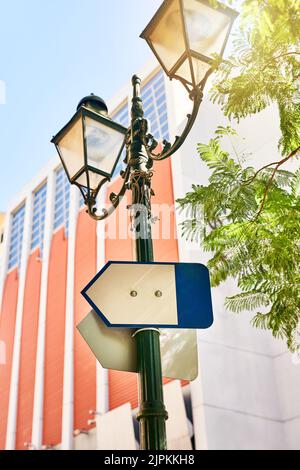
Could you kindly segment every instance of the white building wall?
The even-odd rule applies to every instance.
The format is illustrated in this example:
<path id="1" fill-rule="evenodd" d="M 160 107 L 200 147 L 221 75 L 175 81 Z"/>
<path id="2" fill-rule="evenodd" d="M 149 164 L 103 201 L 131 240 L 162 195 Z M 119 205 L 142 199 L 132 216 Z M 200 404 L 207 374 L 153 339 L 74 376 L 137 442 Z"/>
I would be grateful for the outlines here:
<path id="1" fill-rule="evenodd" d="M 276 384 L 280 393 L 282 417 L 287 444 L 289 450 L 300 450 L 300 402 L 299 398 L 300 394 L 300 362 L 299 357 L 292 355 L 282 347 L 280 351 L 274 352 L 273 357 L 274 367 L 276 375 Z"/>
<path id="2" fill-rule="evenodd" d="M 199 350 L 200 372 L 199 378 L 192 384 L 192 395 L 197 449 L 300 449 L 300 403 L 298 398 L 300 393 L 300 365 L 292 362 L 292 356 L 287 350 L 286 346 L 273 338 L 270 332 L 254 329 L 250 324 L 251 316 L 248 312 L 237 315 L 224 310 L 224 297 L 235 293 L 235 282 L 227 282 L 213 290 L 213 299 L 215 322 L 211 329 L 199 331 Z M 197 146 L 199 142 L 208 143 L 218 125 L 227 125 L 228 122 L 218 107 L 210 102 L 207 92 L 194 127 L 184 145 L 172 159 L 175 199 L 182 197 L 190 190 L 192 184 L 206 184 L 210 172 L 197 154 Z M 242 121 L 237 127 L 240 136 L 246 139 L 244 147 L 252 153 L 247 164 L 258 167 L 277 159 L 278 155 L 277 143 L 280 135 L 278 113 L 274 106 L 257 115 Z M 180 84 L 172 82 L 169 86 L 172 127 L 179 134 L 183 127 L 185 114 L 191 110 L 191 104 L 184 89 Z M 208 257 L 198 246 L 179 238 L 180 261 L 206 262 Z M 177 215 L 179 224 L 182 218 Z"/>
<path id="3" fill-rule="evenodd" d="M 62 429 L 62 439 L 61 450 L 73 450 L 74 410 L 74 286 L 75 264 L 76 232 L 79 204 L 79 191 L 75 186 L 71 186 L 70 191 L 69 225 L 68 248 L 68 257 L 67 264 L 68 268 L 67 277 L 65 331 L 64 366 L 63 393 Z"/>
<path id="4" fill-rule="evenodd" d="M 95 414 L 90 418 L 94 418 L 96 422 L 96 427 L 98 424 L 98 417 L 104 414 L 109 411 L 109 383 L 108 370 L 103 368 L 97 360 L 96 369 L 96 407 Z M 98 222 L 97 227 L 97 271 L 100 271 L 105 264 L 105 222 Z M 98 197 L 98 203 L 99 207 L 105 207 L 105 194 L 101 193 Z"/>
<path id="5" fill-rule="evenodd" d="M 57 159 L 54 159 L 45 169 L 44 179 L 47 177 L 47 192 L 44 237 L 43 260 L 42 266 L 39 313 L 37 344 L 36 366 L 35 375 L 34 398 L 32 429 L 32 448 L 37 450 L 41 448 L 42 444 L 43 428 L 44 387 L 45 359 L 45 345 L 47 301 L 48 276 L 53 228 L 54 199 L 55 185 L 54 170 L 58 163 Z"/>

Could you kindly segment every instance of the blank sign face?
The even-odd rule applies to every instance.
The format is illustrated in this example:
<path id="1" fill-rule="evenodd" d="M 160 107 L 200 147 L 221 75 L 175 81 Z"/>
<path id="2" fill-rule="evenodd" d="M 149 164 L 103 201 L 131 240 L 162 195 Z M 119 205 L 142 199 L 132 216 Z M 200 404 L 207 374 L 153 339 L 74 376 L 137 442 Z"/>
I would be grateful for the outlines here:
<path id="1" fill-rule="evenodd" d="M 205 266 L 199 263 L 146 263 L 109 261 L 81 292 L 83 296 L 107 326 L 115 328 L 139 328 L 148 327 L 161 328 L 202 329 L 209 328 L 213 322 L 213 317 L 209 271 Z"/>
<path id="2" fill-rule="evenodd" d="M 93 310 L 77 325 L 77 329 L 88 345 L 98 361 L 104 368 L 109 369 L 131 372 L 138 372 L 137 363 L 136 341 L 132 336 L 135 330 L 127 328 L 109 328 Z M 197 338 L 196 330 L 180 329 L 160 329 L 160 340 L 162 367 L 163 376 L 168 378 L 192 381 L 197 377 L 198 373 Z"/>
<path id="3" fill-rule="evenodd" d="M 174 326 L 178 325 L 175 271 L 174 265 L 142 264 L 110 264 L 92 284 L 86 288 L 83 294 L 98 313 L 102 314 L 104 321 L 107 320 L 112 326 L 117 325 L 167 325 Z"/>
<path id="4" fill-rule="evenodd" d="M 122 328 L 109 328 L 93 310 L 77 325 L 77 329 L 88 345 L 99 362 L 104 368 L 109 369 L 132 372 L 137 372 L 137 362 L 135 341 L 132 335 L 135 330 Z"/>

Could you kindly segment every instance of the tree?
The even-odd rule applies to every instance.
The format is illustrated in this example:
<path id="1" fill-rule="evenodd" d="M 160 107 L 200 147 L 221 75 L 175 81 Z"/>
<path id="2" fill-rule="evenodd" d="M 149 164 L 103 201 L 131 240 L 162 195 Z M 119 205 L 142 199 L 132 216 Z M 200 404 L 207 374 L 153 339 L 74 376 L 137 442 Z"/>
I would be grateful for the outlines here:
<path id="1" fill-rule="evenodd" d="M 294 351 L 300 348 L 297 338 L 300 317 L 300 168 L 293 174 L 282 167 L 287 162 L 300 156 L 300 54 L 299 41 L 300 19 L 300 2 L 296 0 L 243 0 L 239 30 L 234 41 L 232 55 L 224 61 L 215 56 L 215 63 L 218 67 L 217 77 L 212 89 L 212 100 L 220 105 L 229 119 L 238 121 L 261 111 L 272 103 L 277 103 L 280 119 L 281 138 L 278 143 L 281 159 L 270 155 L 270 163 L 257 170 L 246 166 L 243 156 L 222 150 L 223 138 L 233 138 L 235 132 L 230 126 L 217 128 L 215 135 L 208 144 L 199 144 L 198 151 L 201 158 L 208 166 L 212 172 L 207 186 L 194 186 L 179 203 L 180 207 L 192 209 L 188 218 L 183 224 L 183 235 L 189 238 L 201 237 L 203 247 L 213 253 L 209 265 L 213 285 L 218 285 L 231 276 L 237 278 L 239 292 L 225 300 L 225 306 L 234 312 L 245 310 L 254 310 L 253 326 L 270 329 L 274 336 L 285 338 L 290 349 Z M 203 207 L 204 225 L 197 219 L 197 208 Z"/>

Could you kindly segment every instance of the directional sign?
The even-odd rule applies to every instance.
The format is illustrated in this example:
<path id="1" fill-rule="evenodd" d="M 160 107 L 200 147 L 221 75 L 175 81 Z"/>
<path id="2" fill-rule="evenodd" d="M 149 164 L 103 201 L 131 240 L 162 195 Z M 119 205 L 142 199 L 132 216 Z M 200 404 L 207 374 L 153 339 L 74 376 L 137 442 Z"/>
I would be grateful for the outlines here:
<path id="1" fill-rule="evenodd" d="M 137 361 L 136 341 L 132 336 L 135 330 L 127 328 L 113 328 L 107 327 L 98 315 L 92 310 L 77 326 L 78 331 L 87 343 L 90 348 L 97 359 L 104 368 L 130 372 L 138 372 Z M 163 376 L 168 378 L 186 380 L 192 381 L 198 376 L 197 336 L 195 330 L 175 329 L 161 329 L 160 342 Z"/>
<path id="2" fill-rule="evenodd" d="M 121 327 L 132 328 L 143 327 L 182 328 L 186 329 L 201 328 L 208 328 L 213 324 L 213 317 L 209 273 L 205 265 L 193 263 L 145 263 L 123 262 L 109 262 L 103 268 L 92 280 L 82 292 L 83 295 L 95 311 L 109 327 Z"/>

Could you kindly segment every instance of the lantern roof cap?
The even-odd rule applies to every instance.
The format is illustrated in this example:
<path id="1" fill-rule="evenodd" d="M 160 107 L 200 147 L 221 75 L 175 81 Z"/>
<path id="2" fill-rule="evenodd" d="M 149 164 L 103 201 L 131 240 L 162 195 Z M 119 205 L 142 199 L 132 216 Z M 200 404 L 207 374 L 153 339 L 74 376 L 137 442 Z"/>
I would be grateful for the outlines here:
<path id="1" fill-rule="evenodd" d="M 108 112 L 108 108 L 105 102 L 102 98 L 91 93 L 91 94 L 81 99 L 77 107 L 77 111 L 83 106 L 91 107 L 98 111 L 98 112 L 107 114 Z"/>

